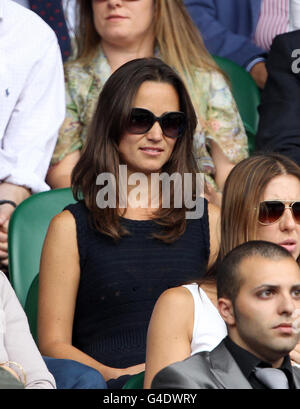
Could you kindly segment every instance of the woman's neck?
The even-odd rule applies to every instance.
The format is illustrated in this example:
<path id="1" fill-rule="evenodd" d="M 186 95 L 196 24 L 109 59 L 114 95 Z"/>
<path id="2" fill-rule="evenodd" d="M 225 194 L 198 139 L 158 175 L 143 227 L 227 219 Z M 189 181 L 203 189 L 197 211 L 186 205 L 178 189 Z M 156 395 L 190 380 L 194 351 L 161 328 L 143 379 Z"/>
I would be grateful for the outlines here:
<path id="1" fill-rule="evenodd" d="M 142 43 L 124 46 L 118 45 L 113 44 L 102 41 L 101 44 L 104 53 L 113 72 L 119 68 L 122 65 L 134 59 L 141 58 L 152 57 L 154 54 L 154 40 L 144 40 Z"/>
<path id="2" fill-rule="evenodd" d="M 126 203 L 125 208 L 125 213 L 123 213 L 123 216 L 130 219 L 142 220 L 151 219 L 153 215 L 157 211 L 161 204 L 159 187 L 154 184 L 152 186 L 151 178 L 151 174 L 147 176 L 143 179 L 138 182 L 134 181 L 134 185 L 130 184 L 132 183 L 129 178 L 131 174 L 129 171 L 128 176 L 127 182 L 124 186 L 124 191 L 121 187 L 121 191 L 125 193 L 126 197 L 125 198 L 121 192 L 122 201 L 124 203 Z M 123 210 L 120 208 L 121 214 Z"/>

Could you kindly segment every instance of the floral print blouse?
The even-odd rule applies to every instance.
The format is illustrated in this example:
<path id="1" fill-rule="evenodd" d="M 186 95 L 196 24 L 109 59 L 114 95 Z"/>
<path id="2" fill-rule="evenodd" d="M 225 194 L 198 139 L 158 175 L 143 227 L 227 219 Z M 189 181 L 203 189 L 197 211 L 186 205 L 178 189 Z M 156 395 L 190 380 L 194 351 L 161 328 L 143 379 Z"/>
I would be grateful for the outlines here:
<path id="1" fill-rule="evenodd" d="M 229 87 L 223 76 L 218 72 L 210 72 L 198 70 L 195 73 L 201 92 L 196 96 L 193 87 L 187 86 L 191 96 L 198 104 L 198 120 L 200 115 L 200 119 L 194 137 L 194 150 L 199 169 L 207 175 L 210 182 L 214 185 L 212 178 L 215 172 L 215 167 L 212 159 L 208 152 L 211 139 L 215 141 L 230 161 L 235 164 L 248 156 L 248 145 L 246 133 L 236 105 Z M 97 104 L 99 95 L 104 84 L 111 74 L 111 69 L 101 47 L 98 54 L 87 67 L 75 62 L 69 63 L 65 68 L 66 100 L 66 116 L 60 130 L 56 147 L 50 164 L 55 165 L 67 155 L 82 148 L 86 137 L 88 128 Z"/>

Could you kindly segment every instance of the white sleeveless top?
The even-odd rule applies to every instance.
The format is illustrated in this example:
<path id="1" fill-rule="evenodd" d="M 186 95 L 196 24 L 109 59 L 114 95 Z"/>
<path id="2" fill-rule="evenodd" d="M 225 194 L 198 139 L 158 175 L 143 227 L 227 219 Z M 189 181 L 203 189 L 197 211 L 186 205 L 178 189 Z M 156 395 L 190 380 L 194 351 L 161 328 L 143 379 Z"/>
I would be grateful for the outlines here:
<path id="1" fill-rule="evenodd" d="M 227 329 L 225 324 L 217 309 L 203 290 L 195 284 L 182 285 L 191 292 L 194 300 L 194 317 L 193 336 L 191 344 L 191 356 L 202 351 L 210 351 L 216 347 L 227 334 Z"/>

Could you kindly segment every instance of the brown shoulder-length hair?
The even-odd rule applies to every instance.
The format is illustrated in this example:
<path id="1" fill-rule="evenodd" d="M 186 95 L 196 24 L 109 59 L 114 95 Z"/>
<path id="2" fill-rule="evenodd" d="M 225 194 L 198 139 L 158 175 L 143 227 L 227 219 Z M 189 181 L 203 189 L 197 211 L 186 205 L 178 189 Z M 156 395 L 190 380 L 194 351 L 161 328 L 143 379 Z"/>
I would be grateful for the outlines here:
<path id="1" fill-rule="evenodd" d="M 258 240 L 257 232 L 259 205 L 266 187 L 271 180 L 277 176 L 284 175 L 294 175 L 300 182 L 300 168 L 294 161 L 283 155 L 276 153 L 261 153 L 245 159 L 238 163 L 232 170 L 228 176 L 224 186 L 221 211 L 221 224 L 220 247 L 217 259 L 207 273 L 207 277 L 214 278 L 217 265 L 230 251 L 239 245 L 249 241 Z"/>
<path id="2" fill-rule="evenodd" d="M 197 123 L 196 115 L 188 93 L 183 82 L 174 70 L 158 58 L 143 58 L 130 61 L 122 66 L 112 74 L 105 84 L 99 98 L 97 107 L 88 132 L 87 139 L 78 162 L 72 173 L 72 186 L 74 197 L 78 200 L 84 199 L 86 205 L 90 212 L 95 227 L 99 231 L 117 240 L 127 233 L 120 223 L 120 212 L 118 208 L 119 188 L 119 166 L 121 162 L 118 148 L 120 139 L 126 129 L 135 97 L 142 83 L 149 81 L 167 83 L 173 86 L 179 96 L 180 110 L 185 113 L 187 120 L 185 132 L 177 140 L 170 158 L 167 163 L 163 166 L 162 171 L 170 175 L 176 172 L 180 174 L 184 184 L 184 174 L 189 173 L 193 175 L 193 198 L 196 194 L 195 176 L 198 171 L 193 152 L 193 136 Z M 159 208 L 153 217 L 157 223 L 161 225 L 163 232 L 155 237 L 167 242 L 174 242 L 185 230 L 186 225 L 184 200 L 181 208 L 174 207 L 174 186 L 171 182 L 171 208 Z M 97 206 L 96 199 L 99 188 L 96 184 L 97 176 L 104 173 L 113 175 L 115 179 L 116 208 L 107 207 L 102 209 Z M 182 193 L 184 196 L 184 186 L 182 186 Z"/>

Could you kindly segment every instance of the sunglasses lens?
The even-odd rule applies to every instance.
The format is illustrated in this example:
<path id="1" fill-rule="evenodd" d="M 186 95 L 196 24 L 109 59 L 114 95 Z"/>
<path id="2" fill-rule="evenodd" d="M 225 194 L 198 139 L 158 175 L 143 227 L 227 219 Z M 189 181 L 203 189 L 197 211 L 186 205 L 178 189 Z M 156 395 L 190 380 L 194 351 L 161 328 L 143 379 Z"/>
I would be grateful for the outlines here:
<path id="1" fill-rule="evenodd" d="M 151 116 L 151 112 L 143 109 L 138 109 L 134 109 L 133 108 L 130 116 L 129 123 L 127 128 L 128 132 L 135 134 L 141 134 L 145 133 L 151 128 L 154 123 L 154 120 L 152 114 Z"/>
<path id="2" fill-rule="evenodd" d="M 299 224 L 300 224 L 300 202 L 294 202 L 292 206 L 293 215 L 296 223 Z"/>
<path id="3" fill-rule="evenodd" d="M 175 138 L 180 136 L 184 133 L 186 125 L 186 122 L 184 113 L 178 112 L 172 112 L 164 115 L 162 119 L 162 127 L 163 131 L 166 136 Z"/>
<path id="4" fill-rule="evenodd" d="M 260 203 L 260 204 L 258 220 L 262 223 L 265 224 L 270 224 L 276 222 L 282 215 L 285 209 L 285 207 L 284 203 L 277 201 L 267 201 Z"/>
<path id="5" fill-rule="evenodd" d="M 142 134 L 148 132 L 152 127 L 156 119 L 155 117 L 152 112 L 145 109 L 139 108 L 133 108 L 131 113 L 127 127 L 127 131 L 134 134 Z M 186 118 L 184 113 L 180 112 L 170 112 L 163 115 L 157 119 L 160 123 L 163 132 L 166 136 L 175 138 L 180 136 L 184 133 L 186 126 Z"/>

